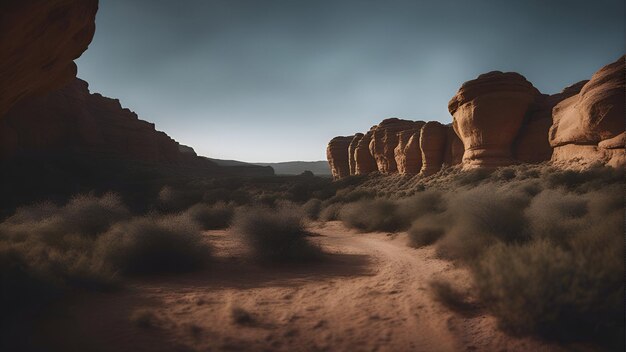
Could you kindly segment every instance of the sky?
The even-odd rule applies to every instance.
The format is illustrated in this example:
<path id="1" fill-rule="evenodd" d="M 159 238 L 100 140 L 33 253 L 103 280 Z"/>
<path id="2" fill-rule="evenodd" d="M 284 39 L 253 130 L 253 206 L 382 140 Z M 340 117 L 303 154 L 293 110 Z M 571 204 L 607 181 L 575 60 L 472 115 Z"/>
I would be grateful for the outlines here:
<path id="1" fill-rule="evenodd" d="M 543 93 L 556 93 L 569 85 L 589 77 L 601 67 L 619 58 L 626 50 L 624 0 L 457 0 L 377 0 L 100 0 L 95 36 L 89 48 L 77 62 L 80 78 L 89 82 L 91 91 L 115 98 L 179 142 L 193 147 L 198 154 L 214 158 L 261 162 L 300 160 L 325 160 L 326 143 L 334 136 L 363 132 L 387 117 L 452 122 L 446 105 L 463 82 L 493 70 L 520 72 Z"/>

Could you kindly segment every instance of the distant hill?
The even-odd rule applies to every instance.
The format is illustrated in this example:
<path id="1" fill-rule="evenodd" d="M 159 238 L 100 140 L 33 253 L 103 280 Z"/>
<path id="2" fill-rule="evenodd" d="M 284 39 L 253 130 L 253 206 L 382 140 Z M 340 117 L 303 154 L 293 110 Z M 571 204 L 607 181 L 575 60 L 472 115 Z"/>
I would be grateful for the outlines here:
<path id="1" fill-rule="evenodd" d="M 329 166 L 327 161 L 295 161 L 272 163 L 249 163 L 233 160 L 226 160 L 207 158 L 221 166 L 243 166 L 247 165 L 270 166 L 272 167 L 277 175 L 297 175 L 308 170 L 319 176 L 330 176 L 331 174 Z"/>

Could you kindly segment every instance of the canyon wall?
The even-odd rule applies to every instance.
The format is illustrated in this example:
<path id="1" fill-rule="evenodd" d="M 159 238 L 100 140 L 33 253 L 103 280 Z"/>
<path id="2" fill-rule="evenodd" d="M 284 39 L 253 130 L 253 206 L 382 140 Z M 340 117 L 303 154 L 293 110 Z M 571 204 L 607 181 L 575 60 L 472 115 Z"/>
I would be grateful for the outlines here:
<path id="1" fill-rule="evenodd" d="M 0 119 L 15 104 L 23 98 L 48 92 L 61 87 L 70 82 L 76 75 L 77 69 L 73 60 L 79 57 L 87 48 L 93 37 L 95 30 L 95 17 L 98 6 L 98 0 L 2 0 L 0 4 Z"/>
<path id="2" fill-rule="evenodd" d="M 90 93 L 87 82 L 75 78 L 70 84 L 44 95 L 21 99 L 0 121 L 0 134 L 3 142 L 0 146 L 0 158 L 7 159 L 42 153 L 79 153 L 92 155 L 96 157 L 103 156 L 175 165 L 214 166 L 208 160 L 197 157 L 192 148 L 181 145 L 164 133 L 155 129 L 155 125 L 140 119 L 134 112 L 121 106 L 119 100 L 113 99 Z"/>
<path id="3" fill-rule="evenodd" d="M 349 148 L 350 161 L 328 159 L 332 165 L 357 175 L 374 172 L 429 176 L 446 167 L 460 164 L 463 170 L 482 168 L 490 169 L 520 163 L 537 163 L 550 161 L 565 167 L 584 167 L 595 164 L 622 167 L 626 166 L 624 147 L 626 141 L 625 126 L 625 56 L 602 68 L 587 81 L 578 82 L 553 95 L 542 94 L 522 75 L 512 72 L 489 72 L 463 84 L 447 105 L 452 118 L 452 124 L 444 125 L 436 121 L 413 121 L 394 118 L 384 120 L 364 135 L 358 134 Z M 369 142 L 369 150 L 365 148 Z"/>

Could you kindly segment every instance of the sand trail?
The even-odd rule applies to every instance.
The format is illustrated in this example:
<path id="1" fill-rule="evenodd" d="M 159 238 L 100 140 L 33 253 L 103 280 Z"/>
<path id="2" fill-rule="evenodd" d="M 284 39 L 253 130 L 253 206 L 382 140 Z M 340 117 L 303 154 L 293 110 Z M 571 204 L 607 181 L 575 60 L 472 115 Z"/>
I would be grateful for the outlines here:
<path id="1" fill-rule="evenodd" d="M 531 351 L 559 351 L 559 347 L 543 344 L 530 339 L 514 339 L 497 330 L 494 319 L 480 312 L 471 316 L 455 314 L 432 298 L 428 283 L 435 278 L 449 279 L 461 288 L 469 285 L 467 272 L 446 261 L 436 258 L 432 247 L 414 249 L 406 246 L 406 234 L 362 234 L 347 229 L 337 221 L 311 227 L 319 236 L 313 237 L 330 255 L 326 262 L 272 267 L 258 265 L 245 259 L 245 253 L 236 237 L 226 231 L 213 231 L 206 234 L 215 249 L 216 260 L 209 270 L 188 275 L 151 278 L 132 283 L 125 291 L 82 296 L 72 300 L 68 308 L 50 313 L 49 322 L 42 324 L 41 340 L 50 346 L 58 346 L 63 350 L 81 350 L 124 351 Z M 148 323 L 128 318 L 143 312 Z M 68 334 L 81 338 L 67 338 Z"/>

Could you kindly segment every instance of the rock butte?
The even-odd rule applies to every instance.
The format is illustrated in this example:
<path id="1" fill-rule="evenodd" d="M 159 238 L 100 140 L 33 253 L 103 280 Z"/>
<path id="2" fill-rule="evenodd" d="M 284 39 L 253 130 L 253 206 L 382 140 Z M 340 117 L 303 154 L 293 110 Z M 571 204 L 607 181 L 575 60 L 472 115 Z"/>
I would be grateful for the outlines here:
<path id="1" fill-rule="evenodd" d="M 618 168 L 626 166 L 624 147 L 626 142 L 625 125 L 624 77 L 626 56 L 622 56 L 617 61 L 602 68 L 587 81 L 582 81 L 565 88 L 561 93 L 550 95 L 542 94 L 520 74 L 511 72 L 489 72 L 463 84 L 447 105 L 453 121 L 450 126 L 434 121 L 427 122 L 404 120 L 397 118 L 386 119 L 353 141 L 350 157 L 352 164 L 341 165 L 342 161 L 328 159 L 331 164 L 355 174 L 365 174 L 377 171 L 385 174 L 396 173 L 412 175 L 430 176 L 444 167 L 460 164 L 463 169 L 492 168 L 521 163 L 537 163 L 551 161 L 557 165 L 570 168 L 582 168 L 598 163 Z"/>
<path id="2" fill-rule="evenodd" d="M 328 143 L 327 150 L 327 159 L 329 160 L 331 172 L 335 179 L 342 178 L 350 175 L 349 158 L 349 154 L 348 150 L 351 143 L 355 136 L 339 136 L 334 138 Z"/>

